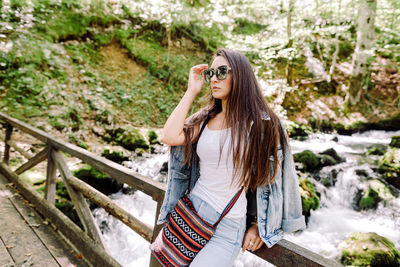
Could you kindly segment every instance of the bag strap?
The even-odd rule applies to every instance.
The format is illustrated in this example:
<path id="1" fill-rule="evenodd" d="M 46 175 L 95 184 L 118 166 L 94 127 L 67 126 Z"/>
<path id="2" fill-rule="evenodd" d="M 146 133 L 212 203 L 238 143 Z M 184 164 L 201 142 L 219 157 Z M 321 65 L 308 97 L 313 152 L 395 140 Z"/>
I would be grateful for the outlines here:
<path id="1" fill-rule="evenodd" d="M 193 156 L 193 152 L 194 154 L 197 148 L 197 144 L 201 134 L 203 131 L 205 127 L 210 119 L 210 117 L 207 117 L 204 121 L 200 130 L 199 133 L 197 140 L 193 145 L 192 150 L 191 162 L 191 166 L 194 166 L 196 158 L 196 157 Z M 188 189 L 187 187 L 186 193 L 189 194 L 190 190 L 192 172 L 190 172 L 189 178 Z"/>
<path id="2" fill-rule="evenodd" d="M 220 217 L 213 225 L 215 228 L 219 223 L 231 209 L 234 205 L 240 196 L 244 188 L 243 185 L 241 188 L 234 196 L 225 208 L 222 213 Z"/>

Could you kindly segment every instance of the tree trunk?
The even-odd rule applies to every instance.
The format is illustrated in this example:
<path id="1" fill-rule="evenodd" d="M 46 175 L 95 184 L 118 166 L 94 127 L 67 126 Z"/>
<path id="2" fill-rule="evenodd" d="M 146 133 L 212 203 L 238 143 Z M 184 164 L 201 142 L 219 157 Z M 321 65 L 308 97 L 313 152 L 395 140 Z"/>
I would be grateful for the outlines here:
<path id="1" fill-rule="evenodd" d="M 287 18 L 287 27 L 288 43 L 287 48 L 291 48 L 293 44 L 292 35 L 292 30 L 291 26 L 292 20 L 292 13 L 294 4 L 294 0 L 289 0 L 289 4 Z M 286 70 L 287 83 L 291 86 L 293 85 L 293 79 L 292 66 L 292 62 L 289 58 Z"/>
<path id="2" fill-rule="evenodd" d="M 359 5 L 358 16 L 357 43 L 353 56 L 352 69 L 352 74 L 350 80 L 350 84 L 348 92 L 347 91 L 346 101 L 349 106 L 356 106 L 360 101 L 363 90 L 367 90 L 370 78 L 370 68 L 371 62 L 370 58 L 375 54 L 373 49 L 375 36 L 375 26 L 374 26 L 377 2 L 377 0 L 361 0 Z"/>

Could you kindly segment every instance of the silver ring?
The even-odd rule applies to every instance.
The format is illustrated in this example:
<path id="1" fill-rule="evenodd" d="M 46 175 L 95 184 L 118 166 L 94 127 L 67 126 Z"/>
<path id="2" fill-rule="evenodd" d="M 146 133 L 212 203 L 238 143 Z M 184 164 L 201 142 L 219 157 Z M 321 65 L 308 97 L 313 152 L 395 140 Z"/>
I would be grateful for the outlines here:
<path id="1" fill-rule="evenodd" d="M 250 246 L 253 246 L 255 244 L 251 241 L 249 241 Z"/>

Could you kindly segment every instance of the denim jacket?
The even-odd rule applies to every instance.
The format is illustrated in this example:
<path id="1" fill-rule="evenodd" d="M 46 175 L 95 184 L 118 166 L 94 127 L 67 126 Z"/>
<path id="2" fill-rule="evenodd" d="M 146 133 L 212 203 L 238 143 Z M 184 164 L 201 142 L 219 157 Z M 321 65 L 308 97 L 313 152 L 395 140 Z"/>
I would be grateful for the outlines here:
<path id="1" fill-rule="evenodd" d="M 256 213 L 260 239 L 270 248 L 283 238 L 283 232 L 293 232 L 299 230 L 305 229 L 305 219 L 302 213 L 302 207 L 298 181 L 292 156 L 289 148 L 286 144 L 284 148 L 278 147 L 278 156 L 279 164 L 276 177 L 274 183 L 258 187 L 255 193 L 256 201 L 255 207 L 257 212 L 248 209 L 247 214 Z M 168 172 L 167 189 L 165 193 L 164 199 L 157 222 L 158 225 L 166 222 L 168 214 L 172 211 L 178 200 L 185 194 L 188 187 L 189 175 L 192 177 L 190 186 L 190 190 L 192 190 L 200 175 L 199 164 L 199 158 L 195 151 L 192 153 L 195 158 L 194 163 L 190 167 L 186 164 L 183 164 L 185 156 L 183 146 L 171 146 L 170 151 L 168 167 Z M 271 168 L 273 171 L 274 158 L 271 154 Z M 270 118 L 265 114 L 263 118 L 268 120 Z"/>

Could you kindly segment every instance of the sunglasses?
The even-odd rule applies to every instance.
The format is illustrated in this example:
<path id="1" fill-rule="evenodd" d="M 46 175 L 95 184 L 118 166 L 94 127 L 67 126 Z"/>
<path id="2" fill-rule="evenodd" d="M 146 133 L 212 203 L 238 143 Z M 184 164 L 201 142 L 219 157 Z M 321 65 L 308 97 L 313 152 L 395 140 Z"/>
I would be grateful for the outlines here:
<path id="1" fill-rule="evenodd" d="M 221 65 L 215 70 L 211 68 L 207 69 L 203 71 L 205 79 L 206 82 L 209 83 L 214 75 L 215 74 L 217 79 L 220 80 L 224 80 L 227 78 L 228 74 L 228 72 L 232 69 L 226 65 Z"/>

